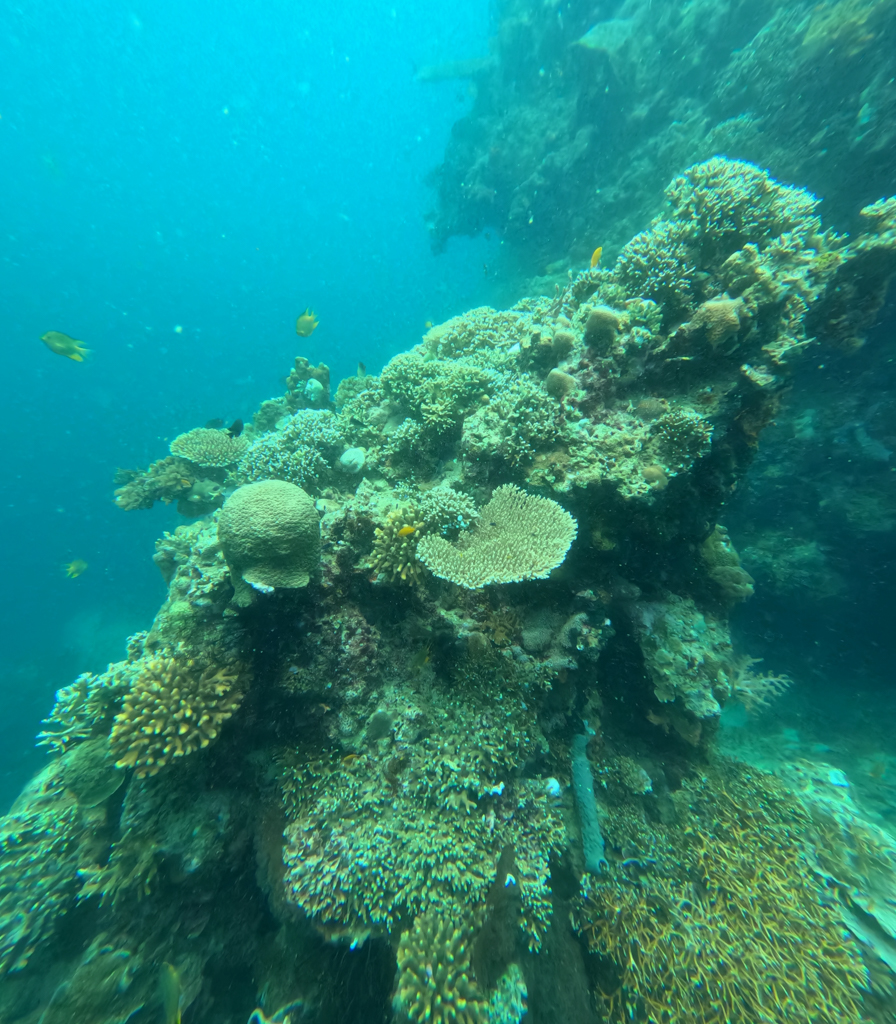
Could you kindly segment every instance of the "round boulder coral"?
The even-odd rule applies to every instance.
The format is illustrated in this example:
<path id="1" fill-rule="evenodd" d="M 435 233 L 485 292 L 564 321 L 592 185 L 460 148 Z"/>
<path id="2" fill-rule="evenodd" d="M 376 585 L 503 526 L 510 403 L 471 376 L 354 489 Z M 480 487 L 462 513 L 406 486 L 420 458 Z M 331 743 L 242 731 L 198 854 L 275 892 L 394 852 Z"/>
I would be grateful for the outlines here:
<path id="1" fill-rule="evenodd" d="M 268 480 L 239 487 L 227 500 L 220 513 L 218 534 L 224 556 L 229 567 L 237 604 L 250 605 L 255 591 L 268 592 L 278 588 L 300 588 L 305 586 L 318 565 L 320 556 L 320 536 L 319 517 L 312 498 L 298 486 L 281 480 Z"/>

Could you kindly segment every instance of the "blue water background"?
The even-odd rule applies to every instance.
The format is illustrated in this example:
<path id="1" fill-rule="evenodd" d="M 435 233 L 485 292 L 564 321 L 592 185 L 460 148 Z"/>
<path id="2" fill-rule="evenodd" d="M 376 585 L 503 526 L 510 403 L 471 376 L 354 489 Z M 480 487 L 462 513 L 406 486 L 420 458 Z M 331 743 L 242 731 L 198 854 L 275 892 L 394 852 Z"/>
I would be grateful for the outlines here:
<path id="1" fill-rule="evenodd" d="M 7 804 L 43 757 L 32 741 L 58 687 L 123 655 L 126 634 L 149 626 L 165 592 L 152 558 L 154 538 L 182 522 L 171 507 L 124 514 L 111 503 L 115 468 L 144 466 L 166 454 L 170 438 L 213 417 L 248 418 L 262 399 L 277 395 L 297 353 L 330 363 L 335 382 L 364 360 L 370 371 L 419 340 L 424 324 L 494 300 L 495 281 L 482 270 L 498 258 L 495 239 L 455 240 L 441 257 L 430 254 L 424 219 L 433 197 L 423 178 L 440 160 L 450 128 L 472 101 L 465 83 L 418 84 L 414 66 L 487 53 L 487 3 L 455 3 L 346 0 L 340 4 L 153 0 L 152 4 L 46 1 L 0 4 L 0 143 L 3 494 L 0 689 L 0 804 Z M 53 355 L 38 339 L 49 329 L 82 339 L 94 354 L 84 365 Z M 296 339 L 293 319 L 308 304 L 322 321 L 312 339 Z M 67 580 L 61 566 L 77 557 L 90 563 L 82 577 Z"/>

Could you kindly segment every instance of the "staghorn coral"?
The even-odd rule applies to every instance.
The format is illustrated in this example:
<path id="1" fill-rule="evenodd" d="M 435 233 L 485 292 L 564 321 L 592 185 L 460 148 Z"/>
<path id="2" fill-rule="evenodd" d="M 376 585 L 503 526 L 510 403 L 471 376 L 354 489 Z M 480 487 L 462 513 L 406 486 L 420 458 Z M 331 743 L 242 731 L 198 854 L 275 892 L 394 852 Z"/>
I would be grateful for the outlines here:
<path id="1" fill-rule="evenodd" d="M 222 551 L 229 567 L 237 604 L 245 606 L 251 603 L 257 592 L 269 593 L 277 588 L 301 588 L 306 587 L 320 560 L 320 534 L 319 517 L 313 501 L 302 489 L 285 481 L 267 480 L 238 488 L 227 500 L 219 515 L 218 534 Z"/>
<path id="2" fill-rule="evenodd" d="M 202 468 L 225 468 L 238 462 L 247 447 L 247 441 L 243 436 L 232 437 L 228 430 L 215 429 L 202 427 L 193 429 L 176 437 L 169 446 L 172 454 Z"/>
<path id="3" fill-rule="evenodd" d="M 597 991 L 610 1024 L 641 1020 L 724 1020 L 733 1024 L 839 1024 L 864 1021 L 860 994 L 867 981 L 857 944 L 845 934 L 838 909 L 832 905 L 825 887 L 815 879 L 804 844 L 812 825 L 808 815 L 777 780 L 752 768 L 723 763 L 711 766 L 702 778 L 691 780 L 673 797 L 680 825 L 653 826 L 653 836 L 634 820 L 615 813 L 613 841 L 639 851 L 638 863 L 648 866 L 632 881 L 624 864 L 613 866 L 607 878 L 588 876 L 573 909 L 574 926 L 608 965 Z"/>
<path id="4" fill-rule="evenodd" d="M 548 578 L 552 570 L 562 563 L 577 533 L 576 521 L 556 502 L 542 497 L 529 495 L 516 486 L 509 484 L 495 489 L 490 500 L 481 510 L 477 525 L 455 545 L 438 536 L 425 537 L 417 544 L 417 556 L 433 574 L 469 589 L 477 589 L 489 584 Z"/>
<path id="5" fill-rule="evenodd" d="M 114 719 L 110 736 L 111 747 L 118 768 L 133 767 L 138 778 L 155 774 L 174 759 L 185 756 L 207 746 L 217 736 L 221 726 L 240 707 L 246 678 L 245 669 L 239 664 L 219 665 L 204 663 L 177 652 L 150 656 L 130 666 L 130 691 L 123 696 L 121 709 Z"/>

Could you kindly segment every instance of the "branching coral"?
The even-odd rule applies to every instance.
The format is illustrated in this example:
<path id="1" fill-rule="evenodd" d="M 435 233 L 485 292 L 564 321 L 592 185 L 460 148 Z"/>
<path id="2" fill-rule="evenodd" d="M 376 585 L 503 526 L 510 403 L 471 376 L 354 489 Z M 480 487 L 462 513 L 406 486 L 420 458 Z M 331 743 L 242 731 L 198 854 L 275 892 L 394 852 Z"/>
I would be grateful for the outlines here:
<path id="1" fill-rule="evenodd" d="M 176 437 L 170 444 L 171 455 L 184 459 L 202 468 L 224 468 L 237 463 L 247 447 L 247 440 L 241 436 L 234 437 L 226 430 L 201 427 L 193 429 Z"/>
<path id="2" fill-rule="evenodd" d="M 705 778 L 688 782 L 674 799 L 681 824 L 662 829 L 651 852 L 652 870 L 638 872 L 637 882 L 625 876 L 625 866 L 615 866 L 606 881 L 589 875 L 574 913 L 574 923 L 593 951 L 605 958 L 608 966 L 599 990 L 609 1022 L 687 1020 L 724 1021 L 730 1024 L 839 1024 L 863 1021 L 860 993 L 867 980 L 857 945 L 847 935 L 824 887 L 814 877 L 803 847 L 812 825 L 805 812 L 774 778 L 735 765 L 712 768 Z M 636 841 L 617 834 L 619 843 Z"/>
<path id="3" fill-rule="evenodd" d="M 398 950 L 398 982 L 393 1006 L 399 1020 L 414 1024 L 484 1024 L 489 1020 L 487 999 L 474 977 L 471 962 L 474 929 L 455 924 L 451 918 L 436 910 L 431 910 L 426 914 L 416 917 L 411 928 L 402 934 Z"/>
<path id="4" fill-rule="evenodd" d="M 150 656 L 131 666 L 130 690 L 123 698 L 121 711 L 115 716 L 110 737 L 111 746 L 119 767 L 135 767 L 138 778 L 153 775 L 173 760 L 205 747 L 216 738 L 222 724 L 234 713 L 241 703 L 246 676 L 245 668 L 237 664 L 224 665 L 204 664 L 178 653 Z"/>
<path id="5" fill-rule="evenodd" d="M 463 720 L 464 734 L 426 737 L 408 749 L 400 774 L 390 777 L 371 756 L 343 760 L 334 754 L 300 767 L 285 769 L 283 787 L 288 820 L 285 853 L 287 892 L 318 925 L 358 937 L 372 930 L 388 933 L 405 918 L 427 912 L 428 908 L 453 910 L 481 903 L 494 880 L 495 866 L 505 845 L 515 846 L 525 931 L 533 948 L 539 946 L 550 916 L 548 856 L 566 841 L 562 819 L 538 783 L 512 778 L 512 765 L 531 741 L 509 729 L 502 715 L 500 728 L 486 714 Z"/>
<path id="6" fill-rule="evenodd" d="M 239 462 L 238 473 L 241 479 L 251 482 L 273 479 L 283 480 L 303 488 L 317 486 L 326 475 L 345 448 L 345 433 L 341 419 L 329 411 L 305 409 L 297 412 L 286 420 L 279 428 L 263 436 L 249 447 Z"/>
<path id="7" fill-rule="evenodd" d="M 546 578 L 552 570 L 562 563 L 577 533 L 576 521 L 557 502 L 538 496 L 533 496 L 512 485 L 505 485 L 494 490 L 491 500 L 481 509 L 478 524 L 455 545 L 440 536 L 424 537 L 417 546 L 417 556 L 435 575 L 469 589 L 476 589 L 491 584 Z"/>
<path id="8" fill-rule="evenodd" d="M 117 506 L 127 511 L 151 508 L 156 500 L 166 503 L 183 498 L 188 495 L 196 480 L 196 469 L 186 460 L 172 456 L 168 456 L 151 464 L 146 471 L 119 470 L 116 474 L 115 482 L 122 485 L 114 491 L 114 499 Z"/>
<path id="9" fill-rule="evenodd" d="M 55 705 L 50 716 L 44 720 L 45 729 L 38 734 L 38 743 L 47 747 L 55 753 L 63 753 L 79 742 L 93 737 L 107 734 L 124 696 L 130 691 L 132 667 L 142 654 L 143 634 L 138 634 L 128 642 L 134 655 L 129 660 L 111 664 L 103 674 L 83 673 L 72 684 L 57 691 Z"/>

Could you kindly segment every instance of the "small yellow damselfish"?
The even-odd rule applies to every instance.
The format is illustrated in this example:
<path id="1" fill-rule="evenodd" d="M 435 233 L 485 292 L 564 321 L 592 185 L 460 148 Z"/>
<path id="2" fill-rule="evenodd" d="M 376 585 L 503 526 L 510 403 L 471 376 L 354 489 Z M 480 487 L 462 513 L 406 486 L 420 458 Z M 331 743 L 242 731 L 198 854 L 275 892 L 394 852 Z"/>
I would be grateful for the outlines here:
<path id="1" fill-rule="evenodd" d="M 590 262 L 590 267 L 593 268 L 598 264 L 601 258 L 602 252 L 602 246 L 598 246 L 592 254 Z"/>

